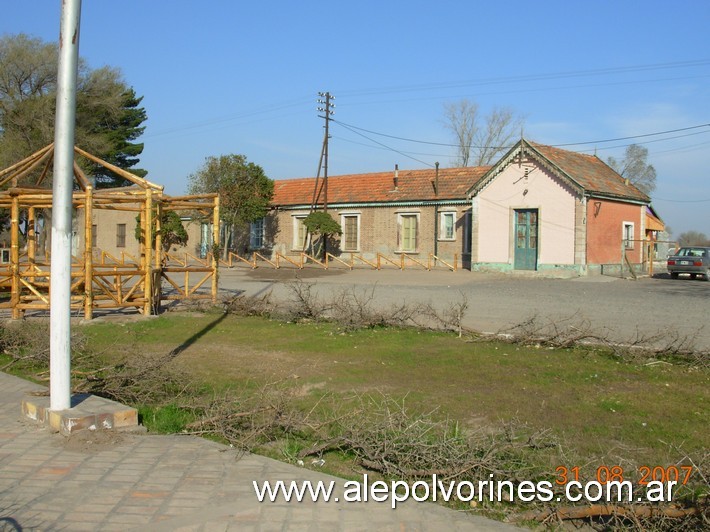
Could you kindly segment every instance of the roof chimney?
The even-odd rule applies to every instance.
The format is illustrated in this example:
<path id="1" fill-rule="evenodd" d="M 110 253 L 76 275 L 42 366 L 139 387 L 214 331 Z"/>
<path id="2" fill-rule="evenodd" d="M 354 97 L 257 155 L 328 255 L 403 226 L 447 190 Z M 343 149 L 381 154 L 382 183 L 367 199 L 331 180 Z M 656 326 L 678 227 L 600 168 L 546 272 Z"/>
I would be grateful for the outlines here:
<path id="1" fill-rule="evenodd" d="M 438 197 L 439 183 L 439 162 L 435 162 L 435 183 L 434 187 L 435 191 L 435 196 Z"/>
<path id="2" fill-rule="evenodd" d="M 394 177 L 394 189 L 397 190 L 398 190 L 398 164 L 395 164 Z"/>
<path id="3" fill-rule="evenodd" d="M 628 178 L 627 177 L 624 181 L 626 186 L 629 186 L 630 184 L 630 182 Z"/>

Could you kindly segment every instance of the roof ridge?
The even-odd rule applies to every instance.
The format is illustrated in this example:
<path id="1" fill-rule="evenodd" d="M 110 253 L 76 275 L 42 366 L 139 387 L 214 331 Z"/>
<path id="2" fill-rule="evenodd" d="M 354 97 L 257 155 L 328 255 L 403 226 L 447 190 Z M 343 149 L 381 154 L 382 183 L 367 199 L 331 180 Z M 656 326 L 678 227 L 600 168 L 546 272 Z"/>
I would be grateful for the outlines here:
<path id="1" fill-rule="evenodd" d="M 436 170 L 434 167 L 430 169 L 396 169 L 382 171 L 370 172 L 339 174 L 329 175 L 327 179 L 338 179 L 354 177 L 373 176 L 392 176 L 396 170 L 399 175 L 420 175 L 435 174 Z M 453 167 L 438 168 L 440 177 L 444 174 L 461 173 L 470 173 L 475 174 L 479 172 L 483 173 L 491 168 L 490 164 L 485 166 Z M 299 177 L 274 179 L 277 182 L 293 182 L 307 180 L 315 180 L 317 176 Z M 318 179 L 323 179 L 323 176 L 318 176 Z"/>

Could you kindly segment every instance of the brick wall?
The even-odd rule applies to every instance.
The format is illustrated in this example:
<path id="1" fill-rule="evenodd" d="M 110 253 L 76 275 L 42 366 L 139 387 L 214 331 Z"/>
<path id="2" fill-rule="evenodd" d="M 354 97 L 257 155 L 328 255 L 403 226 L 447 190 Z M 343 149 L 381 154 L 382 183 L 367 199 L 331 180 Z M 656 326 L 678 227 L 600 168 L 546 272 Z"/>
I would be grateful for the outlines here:
<path id="1" fill-rule="evenodd" d="M 460 265 L 464 248 L 464 235 L 469 234 L 465 229 L 465 212 L 470 210 L 470 205 L 465 205 L 439 206 L 439 235 L 435 240 L 435 209 L 432 205 L 369 207 L 346 207 L 329 209 L 329 213 L 343 226 L 344 217 L 352 217 L 359 221 L 359 246 L 351 251 L 369 259 L 374 259 L 378 252 L 389 257 L 394 257 L 401 253 L 403 248 L 403 217 L 414 216 L 417 220 L 416 251 L 406 253 L 424 261 L 430 253 L 434 253 L 436 240 L 437 254 L 441 259 L 451 261 L 456 253 Z M 267 220 L 267 241 L 271 243 L 271 249 L 286 255 L 297 255 L 301 250 L 294 247 L 295 217 L 308 215 L 308 209 L 303 210 L 282 210 L 271 213 Z M 452 213 L 454 221 L 454 239 L 446 239 L 441 225 L 442 213 Z M 337 247 L 329 249 L 336 255 L 343 252 L 342 237 L 337 237 L 334 243 Z"/>
<path id="2" fill-rule="evenodd" d="M 140 250 L 140 245 L 135 235 L 137 212 L 111 210 L 94 208 L 92 214 L 92 224 L 95 230 L 95 248 L 119 258 L 122 252 L 130 255 L 139 260 Z M 192 254 L 199 253 L 201 238 L 201 223 L 197 221 L 190 221 L 184 220 L 183 224 L 188 234 L 188 242 L 186 246 L 173 246 L 169 252 L 174 253 L 188 252 Z M 73 228 L 78 240 L 76 247 L 77 253 L 83 254 L 84 246 L 84 209 L 78 209 L 75 213 L 73 221 Z M 124 245 L 120 247 L 119 225 L 125 225 L 125 234 Z"/>
<path id="3" fill-rule="evenodd" d="M 633 224 L 633 239 L 639 240 L 644 238 L 643 216 L 644 206 L 635 205 L 590 197 L 587 201 L 587 259 L 589 264 L 619 264 L 622 256 L 622 243 L 625 223 Z M 643 245 L 639 242 L 632 243 L 633 248 L 626 251 L 629 261 L 633 263 L 641 263 Z"/>

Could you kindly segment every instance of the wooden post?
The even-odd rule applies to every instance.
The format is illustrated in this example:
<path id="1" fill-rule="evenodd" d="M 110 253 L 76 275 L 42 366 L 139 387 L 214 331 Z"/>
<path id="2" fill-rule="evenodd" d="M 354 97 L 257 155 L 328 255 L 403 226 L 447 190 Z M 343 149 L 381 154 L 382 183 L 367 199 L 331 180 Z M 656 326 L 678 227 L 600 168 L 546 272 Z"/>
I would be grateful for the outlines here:
<path id="1" fill-rule="evenodd" d="M 153 221 L 152 217 L 153 213 L 152 190 L 149 188 L 145 190 L 145 224 L 143 227 L 143 236 L 145 253 L 143 258 L 144 282 L 144 293 L 145 301 L 143 311 L 144 315 L 150 315 L 152 312 L 153 296 L 152 289 L 152 263 Z"/>
<path id="2" fill-rule="evenodd" d="M 218 275 L 219 257 L 215 257 L 215 253 L 213 251 L 212 256 L 212 262 L 211 266 L 213 274 L 212 275 L 212 283 L 211 287 L 213 304 L 217 304 L 218 292 Z M 219 196 L 214 197 L 213 226 L 213 243 L 219 243 L 220 227 L 220 207 Z M 253 263 L 257 263 L 255 259 Z M 214 245 L 212 250 L 214 251 Z"/>
<path id="3" fill-rule="evenodd" d="M 163 250 L 162 241 L 162 235 L 161 231 L 162 225 L 161 221 L 162 217 L 162 203 L 158 201 L 156 204 L 155 236 L 155 249 L 154 266 L 156 270 L 161 268 Z"/>
<path id="4" fill-rule="evenodd" d="M 161 192 L 158 192 L 158 197 L 156 201 L 155 240 L 154 269 L 152 273 L 152 293 L 151 298 L 152 304 L 152 308 L 157 315 L 161 312 L 162 291 L 161 287 L 163 262 L 164 254 L 162 242 L 162 215 L 163 211 L 162 196 Z"/>
<path id="5" fill-rule="evenodd" d="M 12 277 L 11 288 L 12 319 L 21 319 L 21 313 L 18 307 L 20 300 L 20 280 L 19 257 L 19 196 L 13 196 L 11 207 L 11 247 L 10 258 Z"/>
<path id="6" fill-rule="evenodd" d="M 36 216 L 35 207 L 28 207 L 28 214 L 27 237 L 28 245 L 27 249 L 28 253 L 28 261 L 31 266 L 35 263 L 36 249 Z"/>
<path id="7" fill-rule="evenodd" d="M 84 316 L 87 321 L 93 319 L 93 251 L 92 242 L 93 244 L 93 226 L 92 222 L 93 214 L 93 190 L 91 186 L 87 186 L 85 193 L 85 213 L 84 258 L 84 272 L 85 278 L 84 282 L 85 286 L 84 289 L 85 293 L 84 298 Z"/>

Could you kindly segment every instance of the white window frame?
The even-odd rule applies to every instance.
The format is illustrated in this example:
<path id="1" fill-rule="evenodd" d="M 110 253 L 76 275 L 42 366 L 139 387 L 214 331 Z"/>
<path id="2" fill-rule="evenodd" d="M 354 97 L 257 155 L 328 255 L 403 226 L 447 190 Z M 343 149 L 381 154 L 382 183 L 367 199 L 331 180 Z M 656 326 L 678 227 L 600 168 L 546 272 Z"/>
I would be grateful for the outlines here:
<path id="1" fill-rule="evenodd" d="M 302 251 L 308 247 L 309 243 L 310 235 L 303 224 L 303 220 L 308 216 L 305 214 L 292 215 L 293 233 L 292 250 L 297 251 Z M 305 233 L 303 240 L 299 240 L 299 230 L 302 225 Z"/>
<path id="2" fill-rule="evenodd" d="M 624 243 L 624 248 L 627 250 L 633 250 L 634 248 L 635 230 L 635 226 L 634 222 L 624 221 L 622 224 L 622 240 Z M 629 233 L 629 227 L 630 229 L 630 236 Z"/>
<path id="3" fill-rule="evenodd" d="M 340 224 L 343 231 L 343 234 L 341 238 L 341 251 L 348 252 L 359 252 L 361 248 L 360 247 L 360 221 L 361 217 L 360 213 L 350 213 L 346 212 L 340 214 Z M 345 245 L 346 241 L 345 232 L 346 225 L 345 224 L 345 218 L 356 218 L 356 244 L 355 248 L 346 248 Z"/>
<path id="4" fill-rule="evenodd" d="M 264 245 L 265 227 L 265 218 L 263 217 L 250 223 L 249 244 L 249 248 L 255 250 L 259 249 L 263 249 Z"/>
<path id="5" fill-rule="evenodd" d="M 439 213 L 440 217 L 439 230 L 439 241 L 456 241 L 456 211 L 443 211 Z M 451 219 L 451 236 L 446 235 L 446 225 L 445 221 L 447 217 Z"/>
<path id="6" fill-rule="evenodd" d="M 419 245 L 420 212 L 402 212 L 397 214 L 398 228 L 397 241 L 398 239 L 398 252 L 403 253 L 418 253 Z M 408 217 L 414 218 L 416 222 L 414 241 L 414 249 L 405 249 L 404 246 L 404 233 L 403 235 L 404 218 L 410 218 Z"/>

